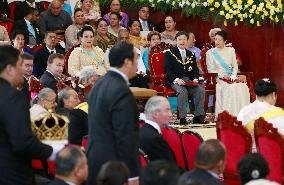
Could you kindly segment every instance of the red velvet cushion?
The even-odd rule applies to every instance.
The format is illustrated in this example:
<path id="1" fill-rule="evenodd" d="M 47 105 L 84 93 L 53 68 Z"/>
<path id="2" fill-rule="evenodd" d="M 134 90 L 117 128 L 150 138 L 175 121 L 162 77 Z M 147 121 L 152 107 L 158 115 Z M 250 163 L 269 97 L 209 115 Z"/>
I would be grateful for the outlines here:
<path id="1" fill-rule="evenodd" d="M 269 180 L 276 181 L 280 183 L 282 183 L 282 173 L 283 175 L 282 168 L 283 163 L 282 159 L 282 155 L 283 155 L 280 147 L 278 143 L 266 137 L 262 137 L 260 135 L 258 139 L 259 147 L 259 151 L 264 157 L 268 162 L 269 164 L 270 174 L 269 172 L 268 178 Z"/>
<path id="2" fill-rule="evenodd" d="M 235 174 L 237 173 L 237 164 L 241 157 L 246 154 L 245 147 L 245 140 L 242 136 L 231 130 L 227 129 L 222 129 L 220 133 L 221 139 L 225 146 L 227 151 L 226 158 L 226 172 L 232 173 Z"/>
<path id="3" fill-rule="evenodd" d="M 194 167 L 194 163 L 196 154 L 200 144 L 202 143 L 202 140 L 198 137 L 192 133 L 188 133 L 184 132 L 182 135 L 182 142 L 185 153 L 186 158 L 189 170 L 192 170 Z"/>
<path id="4" fill-rule="evenodd" d="M 162 133 L 164 138 L 174 153 L 178 166 L 184 169 L 186 168 L 185 165 L 183 150 L 181 142 L 181 139 L 178 131 L 173 128 L 169 128 L 171 127 L 162 129 Z"/>

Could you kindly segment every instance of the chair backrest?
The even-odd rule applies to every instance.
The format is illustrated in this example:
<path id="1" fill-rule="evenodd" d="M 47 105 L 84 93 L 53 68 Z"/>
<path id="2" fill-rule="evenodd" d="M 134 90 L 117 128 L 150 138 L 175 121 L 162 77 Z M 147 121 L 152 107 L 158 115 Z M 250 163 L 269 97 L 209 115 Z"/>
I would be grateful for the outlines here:
<path id="1" fill-rule="evenodd" d="M 212 48 L 206 47 L 205 47 L 201 50 L 200 55 L 200 62 L 202 70 L 206 75 L 208 73 L 206 61 L 206 52 L 210 49 Z"/>
<path id="2" fill-rule="evenodd" d="M 162 130 L 162 134 L 165 140 L 166 141 L 173 152 L 178 166 L 181 168 L 186 169 L 187 167 L 187 165 L 185 161 L 184 153 L 181 141 L 181 133 L 177 130 L 175 128 L 168 126 L 170 127 L 163 128 Z"/>
<path id="3" fill-rule="evenodd" d="M 21 1 L 15 1 L 10 3 L 9 2 L 10 15 L 10 19 L 14 20 L 15 16 L 14 18 L 15 12 L 16 4 Z"/>
<path id="4" fill-rule="evenodd" d="M 75 48 L 80 46 L 80 44 L 75 46 L 74 46 L 68 49 L 65 54 L 64 59 L 64 68 L 63 72 L 64 74 L 68 74 L 68 61 L 71 53 L 74 49 Z"/>
<path id="5" fill-rule="evenodd" d="M 7 31 L 9 34 L 10 35 L 12 30 L 13 24 L 12 22 L 0 22 L 0 25 L 5 27 Z"/>
<path id="6" fill-rule="evenodd" d="M 165 77 L 164 66 L 164 51 L 171 48 L 172 46 L 163 42 L 162 43 L 152 48 L 149 53 L 149 61 L 148 59 L 149 66 L 149 70 L 151 79 L 153 84 L 155 85 L 159 85 L 164 84 Z"/>
<path id="7" fill-rule="evenodd" d="M 143 169 L 147 166 L 150 161 L 147 154 L 140 148 L 139 149 L 139 155 L 141 167 Z"/>
<path id="8" fill-rule="evenodd" d="M 225 146 L 227 151 L 226 160 L 226 164 L 225 173 L 232 174 L 232 175 L 237 174 L 237 165 L 240 158 L 251 151 L 252 147 L 252 140 L 251 135 L 247 130 L 242 124 L 241 122 L 237 121 L 237 117 L 231 116 L 228 112 L 224 111 L 218 115 L 218 118 L 216 126 L 217 130 L 217 136 L 220 141 L 224 143 Z"/>
<path id="9" fill-rule="evenodd" d="M 50 2 L 46 1 L 42 1 L 40 2 L 42 6 L 46 11 L 48 9 Z"/>
<path id="10" fill-rule="evenodd" d="M 191 170 L 194 168 L 194 163 L 196 154 L 198 150 L 199 146 L 203 141 L 202 137 L 198 134 L 198 133 L 187 130 L 188 131 L 183 132 L 181 136 L 181 139 L 185 155 L 187 163 L 188 169 Z"/>
<path id="11" fill-rule="evenodd" d="M 29 80 L 29 84 L 30 92 L 39 93 L 40 90 L 44 88 L 43 87 L 40 82 L 40 80 L 33 76 L 31 76 Z"/>
<path id="12" fill-rule="evenodd" d="M 258 152 L 262 154 L 263 156 L 267 161 L 269 165 L 270 172 L 267 178 L 270 180 L 272 180 L 282 184 L 284 183 L 283 177 L 284 173 L 284 141 L 283 136 L 279 133 L 277 129 L 273 127 L 273 125 L 267 122 L 262 118 L 259 118 L 259 119 L 255 121 L 254 130 L 255 139 Z"/>

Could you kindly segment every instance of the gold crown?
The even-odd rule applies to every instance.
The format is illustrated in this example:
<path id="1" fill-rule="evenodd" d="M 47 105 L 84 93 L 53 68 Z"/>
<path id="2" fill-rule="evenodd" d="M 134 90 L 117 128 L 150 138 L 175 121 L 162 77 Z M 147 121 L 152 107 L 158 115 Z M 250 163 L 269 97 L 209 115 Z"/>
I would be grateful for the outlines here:
<path id="1" fill-rule="evenodd" d="M 53 113 L 49 111 L 48 113 L 39 115 L 39 116 L 32 120 L 32 129 L 33 131 L 40 140 L 62 140 L 67 138 L 67 134 L 69 121 L 67 117 L 54 113 Z"/>

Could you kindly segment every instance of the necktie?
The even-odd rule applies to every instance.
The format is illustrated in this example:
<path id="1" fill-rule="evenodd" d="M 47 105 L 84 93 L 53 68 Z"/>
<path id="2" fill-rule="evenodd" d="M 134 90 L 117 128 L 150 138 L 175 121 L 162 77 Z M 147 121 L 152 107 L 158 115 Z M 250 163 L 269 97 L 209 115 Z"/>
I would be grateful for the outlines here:
<path id="1" fill-rule="evenodd" d="M 181 53 L 182 61 L 185 62 L 186 57 L 186 53 L 184 49 Z"/>
<path id="2" fill-rule="evenodd" d="M 32 25 L 29 23 L 27 24 L 28 30 L 31 34 L 32 34 L 34 38 L 36 38 L 36 34 L 34 29 Z"/>
<path id="3" fill-rule="evenodd" d="M 142 21 L 143 31 L 149 31 L 147 24 L 147 22 L 146 21 Z"/>

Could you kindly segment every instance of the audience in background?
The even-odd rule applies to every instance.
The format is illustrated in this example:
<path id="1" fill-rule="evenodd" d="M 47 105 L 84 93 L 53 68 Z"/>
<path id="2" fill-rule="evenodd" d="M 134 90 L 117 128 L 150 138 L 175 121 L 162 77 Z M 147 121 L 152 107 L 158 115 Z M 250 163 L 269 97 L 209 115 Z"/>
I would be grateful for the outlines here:
<path id="1" fill-rule="evenodd" d="M 140 20 L 130 20 L 129 23 L 128 28 L 130 33 L 130 37 L 129 39 L 130 43 L 132 43 L 136 48 L 140 49 L 144 47 L 147 47 L 147 42 L 145 38 L 141 36 L 140 37 L 141 25 L 139 21 Z"/>
<path id="2" fill-rule="evenodd" d="M 97 6 L 95 6 L 94 1 L 96 0 L 81 0 L 81 8 L 83 12 L 85 19 L 87 23 L 97 21 L 101 16 L 100 8 Z"/>
<path id="3" fill-rule="evenodd" d="M 164 30 L 161 34 L 161 41 L 172 45 L 175 46 L 176 46 L 177 42 L 176 44 L 176 35 L 178 32 L 176 29 L 176 21 L 174 17 L 172 16 L 166 16 L 164 21 L 165 25 L 165 32 Z"/>
<path id="4" fill-rule="evenodd" d="M 40 14 L 40 30 L 42 33 L 46 33 L 47 32 L 52 31 L 59 35 L 60 36 L 64 36 L 65 32 L 65 31 L 69 25 L 70 26 L 73 22 L 71 17 L 66 11 L 62 10 L 63 6 L 62 2 L 59 0 L 53 0 L 50 5 L 50 8 Z"/>
<path id="5" fill-rule="evenodd" d="M 49 185 L 69 185 L 73 184 L 75 185 L 79 185 L 83 184 L 86 180 L 88 176 L 88 168 L 87 159 L 84 152 L 78 147 L 76 146 L 67 146 L 57 153 L 55 160 L 55 169 L 56 173 L 54 182 L 49 183 Z"/>
<path id="6" fill-rule="evenodd" d="M 15 22 L 12 30 L 14 31 L 17 30 L 21 30 L 24 32 L 25 36 L 25 45 L 29 45 L 31 47 L 35 45 L 43 43 L 42 42 L 42 38 L 40 34 L 39 30 L 34 23 L 36 22 L 35 14 L 37 10 L 35 8 L 29 7 L 24 11 L 24 17 Z"/>
<path id="7" fill-rule="evenodd" d="M 79 74 L 79 82 L 81 89 L 82 92 L 78 92 L 83 94 L 85 99 L 84 102 L 83 102 L 70 111 L 69 116 L 68 134 L 68 142 L 72 144 L 82 145 L 82 138 L 88 134 L 88 103 L 85 101 L 88 99 L 88 95 L 89 91 L 95 83 L 96 81 L 99 77 L 96 72 L 92 67 L 88 66 L 82 69 Z"/>
<path id="8" fill-rule="evenodd" d="M 56 93 L 58 90 L 57 83 L 62 77 L 63 70 L 64 66 L 64 55 L 57 53 L 56 53 L 49 56 L 47 62 L 47 66 L 46 70 L 42 75 L 40 79 L 40 83 L 45 87 L 47 87 L 54 90 Z"/>
<path id="9" fill-rule="evenodd" d="M 18 49 L 20 52 L 21 53 L 27 53 L 31 54 L 33 53 L 31 49 L 27 47 L 25 47 L 25 34 L 24 32 L 20 30 L 18 30 L 14 31 L 11 35 L 11 37 L 13 44 L 14 48 Z"/>
<path id="10" fill-rule="evenodd" d="M 261 179 L 265 179 L 269 173 L 269 167 L 267 162 L 261 154 L 255 153 L 250 153 L 252 154 L 248 154 L 242 157 L 238 163 L 238 172 L 240 176 L 241 185 L 244 185 L 252 180 Z"/>
<path id="11" fill-rule="evenodd" d="M 196 58 L 196 61 L 199 62 L 200 58 L 200 54 L 201 50 L 195 46 L 195 42 L 196 42 L 195 36 L 193 32 L 189 32 L 189 34 L 188 32 L 189 36 L 187 44 L 187 50 L 188 50 L 194 53 Z"/>
<path id="12" fill-rule="evenodd" d="M 35 0 L 24 0 L 26 1 L 19 2 L 16 4 L 14 12 L 14 19 L 15 21 L 23 19 L 25 15 L 26 10 L 30 8 L 29 7 L 35 8 L 39 13 L 43 12 L 45 10 L 42 3 L 40 2 L 35 2 Z"/>
<path id="13" fill-rule="evenodd" d="M 142 57 L 144 65 L 146 69 L 147 73 L 149 73 L 149 66 L 148 62 L 149 54 L 150 50 L 155 46 L 161 43 L 161 37 L 160 33 L 155 31 L 151 31 L 147 36 L 147 40 L 148 42 L 149 48 L 148 48 L 143 52 L 143 56 Z"/>
<path id="14" fill-rule="evenodd" d="M 67 87 L 63 89 L 58 93 L 58 103 L 56 113 L 62 115 L 66 116 L 68 117 L 71 110 L 75 108 L 80 102 L 77 92 L 73 89 L 69 87 Z"/>
<path id="15" fill-rule="evenodd" d="M 121 11 L 121 5 L 119 0 L 112 0 L 110 7 L 110 12 L 104 15 L 103 17 L 108 23 L 109 25 L 110 21 L 110 13 L 112 12 L 116 12 L 120 14 L 122 18 L 120 22 L 120 24 L 121 26 L 126 28 L 128 26 L 128 22 L 129 20 L 128 15 L 124 12 Z"/>
<path id="16" fill-rule="evenodd" d="M 108 32 L 116 37 L 118 37 L 118 34 L 119 30 L 125 28 L 119 25 L 121 24 L 119 24 L 122 18 L 119 13 L 115 12 L 111 12 L 110 15 L 110 23 L 108 27 Z"/>
<path id="17" fill-rule="evenodd" d="M 126 165 L 122 162 L 118 161 L 110 161 L 108 162 L 107 162 L 103 165 L 102 166 L 98 174 L 97 179 L 97 185 L 128 185 L 129 171 L 129 170 Z"/>
<path id="18" fill-rule="evenodd" d="M 56 97 L 57 97 L 55 93 L 52 89 L 48 88 L 43 88 L 39 93 L 36 99 L 37 99 L 37 101 L 35 104 L 34 103 L 30 109 L 30 116 L 31 120 L 37 119 L 38 118 L 43 115 L 47 114 L 49 110 L 50 110 L 54 112 L 56 108 L 57 104 L 56 101 Z"/>
<path id="19" fill-rule="evenodd" d="M 33 64 L 33 56 L 27 53 L 24 53 L 20 55 L 21 61 L 22 72 L 23 74 L 24 80 L 22 88 L 22 92 L 25 94 L 28 99 L 30 99 L 29 84 L 30 77 L 32 76 Z"/>
<path id="20" fill-rule="evenodd" d="M 112 47 L 116 42 L 117 41 L 115 36 L 109 33 L 108 32 L 108 24 L 106 20 L 102 18 L 101 18 L 97 21 L 96 25 L 97 29 L 95 30 L 97 31 L 95 36 L 95 40 L 94 44 L 101 48 L 104 52 L 108 49 Z"/>
<path id="21" fill-rule="evenodd" d="M 68 73 L 72 76 L 78 76 L 81 69 L 86 66 L 90 66 L 94 68 L 99 75 L 103 75 L 105 74 L 107 69 L 108 69 L 108 64 L 104 63 L 103 61 L 104 53 L 101 48 L 98 47 L 93 45 L 94 41 L 94 31 L 92 27 L 90 26 L 84 26 L 79 33 L 80 38 L 81 42 L 81 46 L 74 49 L 71 53 L 68 60 Z"/>
<path id="22" fill-rule="evenodd" d="M 78 8 L 79 9 L 75 9 L 74 14 L 74 20 L 73 24 L 68 27 L 65 32 L 65 36 L 66 44 L 65 48 L 66 52 L 69 48 L 76 46 L 78 46 L 80 44 L 80 40 L 78 38 L 78 34 L 79 32 L 85 24 L 85 20 L 84 15 L 82 10 Z"/>
<path id="23" fill-rule="evenodd" d="M 40 78 L 41 76 L 44 72 L 46 70 L 48 57 L 52 54 L 57 53 L 63 54 L 64 53 L 64 49 L 60 46 L 58 45 L 57 36 L 55 32 L 47 32 L 45 35 L 45 40 L 44 38 L 45 45 L 44 47 L 36 52 L 34 56 L 34 66 L 33 73 L 36 77 Z"/>
<path id="24" fill-rule="evenodd" d="M 155 31 L 155 30 L 157 31 L 156 25 L 155 25 L 150 21 L 149 20 L 150 12 L 150 8 L 147 6 L 141 6 L 138 12 L 139 21 L 141 25 L 141 31 Z"/>

